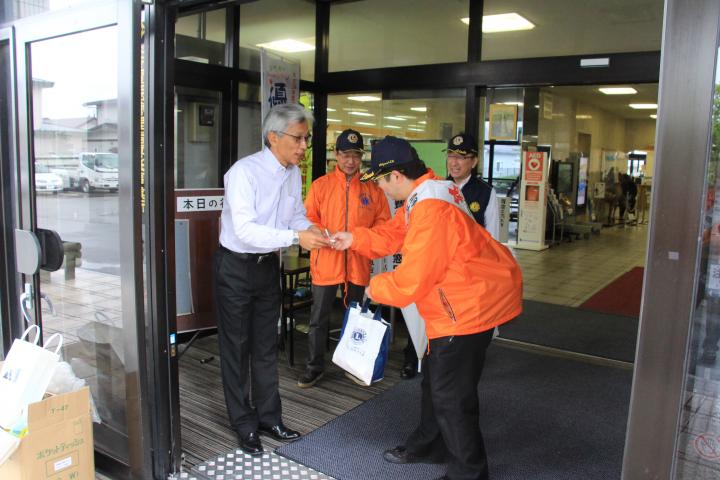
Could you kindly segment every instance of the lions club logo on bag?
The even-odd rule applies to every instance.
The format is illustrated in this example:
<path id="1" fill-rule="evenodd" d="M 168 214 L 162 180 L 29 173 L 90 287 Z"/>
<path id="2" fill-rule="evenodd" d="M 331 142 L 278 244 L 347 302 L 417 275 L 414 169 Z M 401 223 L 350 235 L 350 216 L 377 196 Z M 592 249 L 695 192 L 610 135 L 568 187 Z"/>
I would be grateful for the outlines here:
<path id="1" fill-rule="evenodd" d="M 357 328 L 352 331 L 351 336 L 351 340 L 354 344 L 359 345 L 365 343 L 365 342 L 367 338 L 367 333 L 364 329 L 360 328 Z"/>

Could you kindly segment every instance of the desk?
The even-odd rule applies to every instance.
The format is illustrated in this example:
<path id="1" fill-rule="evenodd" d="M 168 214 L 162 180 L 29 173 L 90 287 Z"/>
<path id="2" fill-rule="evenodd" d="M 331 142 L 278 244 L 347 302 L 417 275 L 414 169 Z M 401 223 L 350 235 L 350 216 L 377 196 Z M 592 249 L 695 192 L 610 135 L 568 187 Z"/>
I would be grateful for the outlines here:
<path id="1" fill-rule="evenodd" d="M 299 287 L 304 287 L 310 288 L 310 260 L 304 257 L 283 255 L 281 271 L 282 279 L 281 285 L 282 291 L 281 336 L 281 343 L 284 347 L 286 337 L 288 340 L 288 359 L 290 366 L 294 366 L 294 316 L 296 311 L 303 308 L 309 308 L 312 304 L 312 296 L 309 290 L 306 296 L 296 297 L 295 294 Z M 307 281 L 307 285 L 300 285 L 300 280 L 303 276 Z"/>

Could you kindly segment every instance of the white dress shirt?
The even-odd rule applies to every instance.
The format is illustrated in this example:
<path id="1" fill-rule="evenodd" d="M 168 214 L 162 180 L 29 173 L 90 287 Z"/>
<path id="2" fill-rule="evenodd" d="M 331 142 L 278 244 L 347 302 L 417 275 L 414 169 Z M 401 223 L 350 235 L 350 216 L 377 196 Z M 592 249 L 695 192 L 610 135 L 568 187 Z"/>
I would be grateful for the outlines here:
<path id="1" fill-rule="evenodd" d="M 498 202 L 495 189 L 491 186 L 491 192 L 484 215 L 485 228 L 495 240 L 499 240 L 499 231 L 500 227 Z M 469 176 L 458 185 L 461 190 L 466 185 L 470 178 Z"/>
<path id="2" fill-rule="evenodd" d="M 243 253 L 265 253 L 292 245 L 293 231 L 305 230 L 312 225 L 306 217 L 306 211 L 302 200 L 301 175 L 298 167 L 291 165 L 285 168 L 267 147 L 263 150 L 238 160 L 224 175 L 225 194 L 221 218 L 220 244 L 230 250 Z"/>

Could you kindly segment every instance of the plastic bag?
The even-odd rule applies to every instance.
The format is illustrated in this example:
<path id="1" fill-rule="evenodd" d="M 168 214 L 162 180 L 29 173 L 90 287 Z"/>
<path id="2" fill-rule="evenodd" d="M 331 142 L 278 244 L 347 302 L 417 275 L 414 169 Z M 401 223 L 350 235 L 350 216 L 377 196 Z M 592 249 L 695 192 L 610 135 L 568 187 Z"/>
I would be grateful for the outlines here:
<path id="1" fill-rule="evenodd" d="M 54 394 L 61 394 L 79 390 L 86 385 L 85 380 L 77 377 L 74 372 L 70 364 L 64 361 L 60 361 L 57 365 L 54 373 L 47 388 L 47 392 Z M 93 423 L 101 423 L 101 419 L 98 413 L 92 394 L 90 394 L 90 403 Z"/>

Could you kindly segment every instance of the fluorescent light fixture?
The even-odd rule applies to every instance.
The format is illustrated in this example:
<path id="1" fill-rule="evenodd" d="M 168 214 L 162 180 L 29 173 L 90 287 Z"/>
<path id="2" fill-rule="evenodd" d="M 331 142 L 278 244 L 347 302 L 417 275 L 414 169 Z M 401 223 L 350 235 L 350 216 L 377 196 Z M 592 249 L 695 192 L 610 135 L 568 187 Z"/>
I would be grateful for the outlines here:
<path id="1" fill-rule="evenodd" d="M 400 126 L 392 125 L 385 125 L 385 128 L 392 129 L 401 129 L 401 127 Z"/>
<path id="2" fill-rule="evenodd" d="M 628 106 L 634 109 L 657 109 L 658 105 L 657 104 L 649 103 L 632 103 Z"/>
<path id="3" fill-rule="evenodd" d="M 657 119 L 657 115 L 656 114 L 652 114 L 648 116 L 653 119 Z"/>
<path id="4" fill-rule="evenodd" d="M 407 130 L 417 132 L 423 132 L 426 130 L 422 128 L 407 128 Z"/>
<path id="5" fill-rule="evenodd" d="M 422 121 L 418 121 L 418 124 L 422 125 L 426 125 L 427 122 L 423 120 Z"/>
<path id="6" fill-rule="evenodd" d="M 347 99 L 350 100 L 362 102 L 380 101 L 381 99 L 380 97 L 369 95 L 356 95 L 354 96 L 348 96 Z"/>
<path id="7" fill-rule="evenodd" d="M 603 87 L 598 89 L 601 93 L 608 95 L 625 95 L 636 94 L 638 91 L 631 87 Z"/>
<path id="8" fill-rule="evenodd" d="M 581 120 L 585 120 L 592 119 L 592 117 L 591 115 L 581 114 L 580 115 L 576 115 L 575 118 Z"/>
<path id="9" fill-rule="evenodd" d="M 512 105 L 516 106 L 521 107 L 523 106 L 523 102 L 502 102 L 502 104 L 507 105 Z"/>
<path id="10" fill-rule="evenodd" d="M 411 107 L 410 109 L 413 111 L 421 112 L 425 112 L 427 111 L 427 107 L 423 106 L 421 107 Z"/>
<path id="11" fill-rule="evenodd" d="M 493 33 L 511 31 L 528 30 L 533 29 L 535 25 L 522 16 L 514 12 L 509 13 L 492 15 L 484 15 L 482 22 L 482 33 Z M 462 22 L 469 25 L 469 17 L 461 18 Z"/>
<path id="12" fill-rule="evenodd" d="M 418 117 L 411 115 L 410 115 L 396 115 L 399 117 L 406 119 L 414 119 Z"/>
<path id="13" fill-rule="evenodd" d="M 637 155 L 647 155 L 647 151 L 638 150 L 634 150 L 630 153 Z"/>
<path id="14" fill-rule="evenodd" d="M 356 107 L 343 107 L 342 110 L 345 111 L 358 111 L 367 112 L 368 110 L 364 108 Z"/>
<path id="15" fill-rule="evenodd" d="M 594 68 L 609 67 L 610 61 L 610 57 L 602 57 L 600 58 L 586 58 L 580 59 L 580 68 Z"/>
<path id="16" fill-rule="evenodd" d="M 386 116 L 385 119 L 395 121 L 406 121 L 407 119 L 403 117 L 395 116 Z"/>
<path id="17" fill-rule="evenodd" d="M 257 44 L 255 46 L 286 53 L 294 53 L 315 50 L 315 46 L 307 43 L 292 39 L 284 39 L 282 40 L 277 40 L 265 43 Z"/>
<path id="18" fill-rule="evenodd" d="M 375 126 L 375 124 L 374 123 L 364 122 L 359 121 L 354 123 L 358 124 L 356 125 L 371 126 Z"/>
<path id="19" fill-rule="evenodd" d="M 340 123 L 341 121 L 342 120 L 331 118 L 327 118 L 327 122 L 335 122 Z"/>
<path id="20" fill-rule="evenodd" d="M 327 110 L 327 111 L 332 112 L 336 111 L 336 109 L 328 107 Z"/>
<path id="21" fill-rule="evenodd" d="M 366 117 L 372 117 L 375 115 L 370 113 L 358 111 L 349 111 L 351 112 L 347 112 L 351 115 Z"/>

